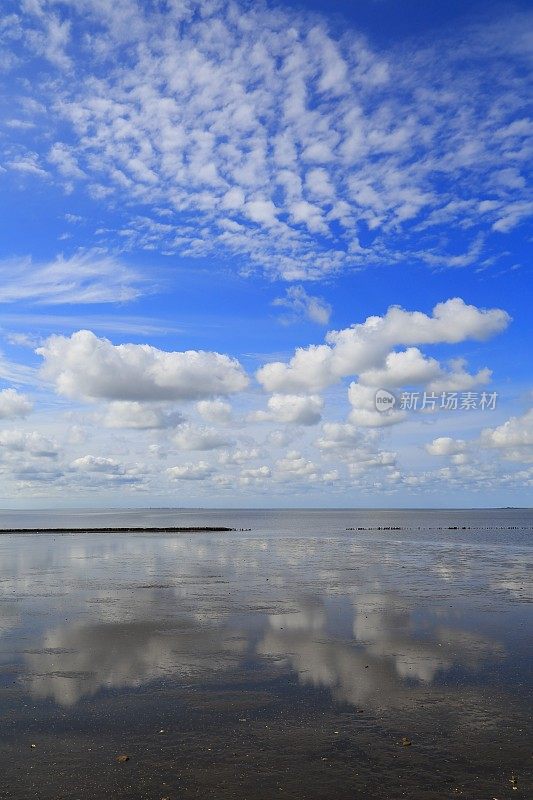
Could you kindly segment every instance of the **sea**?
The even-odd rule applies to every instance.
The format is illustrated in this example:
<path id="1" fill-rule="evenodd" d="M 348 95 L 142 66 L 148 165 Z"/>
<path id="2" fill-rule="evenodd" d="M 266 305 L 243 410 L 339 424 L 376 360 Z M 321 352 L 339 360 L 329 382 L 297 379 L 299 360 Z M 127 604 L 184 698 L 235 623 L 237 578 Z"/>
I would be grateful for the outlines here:
<path id="1" fill-rule="evenodd" d="M 507 800 L 532 797 L 532 684 L 533 511 L 525 509 L 444 510 L 304 509 L 138 509 L 134 510 L 0 511 L 0 798 L 48 800 L 98 798 L 176 800 L 183 798 L 255 800 L 350 800 L 354 798 Z M 227 527 L 230 531 L 176 533 L 175 527 Z"/>

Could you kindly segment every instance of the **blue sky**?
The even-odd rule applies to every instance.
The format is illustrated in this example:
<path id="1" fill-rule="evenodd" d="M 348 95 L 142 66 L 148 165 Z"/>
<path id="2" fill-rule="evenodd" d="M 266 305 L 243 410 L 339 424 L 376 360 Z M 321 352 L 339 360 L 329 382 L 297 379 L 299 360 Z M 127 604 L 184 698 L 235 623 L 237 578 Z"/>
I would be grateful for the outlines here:
<path id="1" fill-rule="evenodd" d="M 4 4 L 0 20 L 2 95 L 0 162 L 3 233 L 0 260 L 0 502 L 4 507 L 55 505 L 367 506 L 526 505 L 531 484 L 532 428 L 530 368 L 531 131 L 531 10 L 527 2 L 502 3 L 372 0 L 356 3 L 307 3 L 173 2 L 27 0 Z M 392 393 L 396 404 L 386 412 L 376 408 L 375 394 L 382 388 Z M 406 408 L 414 392 L 422 408 Z M 458 408 L 444 407 L 453 394 Z"/>

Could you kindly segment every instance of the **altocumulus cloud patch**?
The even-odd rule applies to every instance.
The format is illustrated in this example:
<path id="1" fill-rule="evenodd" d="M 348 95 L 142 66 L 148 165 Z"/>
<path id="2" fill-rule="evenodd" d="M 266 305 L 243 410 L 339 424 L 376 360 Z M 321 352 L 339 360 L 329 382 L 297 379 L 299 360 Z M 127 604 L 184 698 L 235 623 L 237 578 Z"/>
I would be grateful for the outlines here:
<path id="1" fill-rule="evenodd" d="M 13 79 L 27 81 L 6 124 L 3 165 L 9 180 L 55 180 L 69 192 L 76 186 L 110 207 L 122 206 L 124 224 L 107 238 L 124 249 L 161 247 L 168 253 L 195 256 L 224 252 L 246 270 L 259 268 L 288 279 L 317 278 L 353 265 L 419 260 L 433 267 L 462 267 L 480 263 L 499 250 L 501 237 L 521 224 L 533 210 L 526 186 L 531 128 L 526 115 L 529 93 L 526 76 L 530 14 L 517 12 L 496 23 L 486 22 L 424 42 L 412 42 L 408 49 L 377 50 L 355 30 L 339 31 L 323 17 L 272 6 L 243 3 L 170 3 L 157 9 L 129 0 L 116 4 L 95 2 L 60 4 L 39 0 L 30 4 L 7 3 L 2 32 L 4 45 L 17 54 L 5 64 Z"/>

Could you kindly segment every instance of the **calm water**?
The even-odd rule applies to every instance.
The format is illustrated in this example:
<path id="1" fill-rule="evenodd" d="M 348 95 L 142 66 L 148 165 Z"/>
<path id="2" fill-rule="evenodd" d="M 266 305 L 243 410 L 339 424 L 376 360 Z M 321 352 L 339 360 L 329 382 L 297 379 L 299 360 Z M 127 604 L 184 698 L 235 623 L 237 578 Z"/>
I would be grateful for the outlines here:
<path id="1" fill-rule="evenodd" d="M 2 512 L 0 527 L 77 527 L 81 532 L 0 535 L 0 720 L 1 798 L 66 798 L 207 798 L 211 799 L 330 798 L 518 798 L 531 796 L 531 586 L 533 513 L 525 511 L 164 511 L 118 512 Z M 244 532 L 207 534 L 82 534 L 83 526 L 219 525 L 252 529 Z M 120 753 L 130 756 L 125 764 L 115 761 Z"/>

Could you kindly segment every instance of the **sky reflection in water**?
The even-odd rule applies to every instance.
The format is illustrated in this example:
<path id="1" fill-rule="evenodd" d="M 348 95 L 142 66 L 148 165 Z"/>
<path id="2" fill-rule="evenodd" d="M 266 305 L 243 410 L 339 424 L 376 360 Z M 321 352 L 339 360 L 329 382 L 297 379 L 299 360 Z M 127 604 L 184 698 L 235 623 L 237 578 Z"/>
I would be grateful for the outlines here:
<path id="1" fill-rule="evenodd" d="M 521 685 L 520 664 L 525 657 L 523 635 L 527 548 L 467 546 L 409 540 L 406 535 L 378 541 L 369 534 L 346 533 L 325 538 L 260 536 L 253 532 L 224 535 L 63 535 L 2 538 L 2 662 L 12 670 L 14 657 L 19 682 L 34 700 L 50 699 L 63 707 L 73 707 L 82 699 L 102 691 L 138 687 L 154 681 L 205 681 L 238 670 L 274 669 L 280 676 L 296 674 L 301 684 L 330 690 L 332 699 L 361 707 L 403 705 L 411 694 L 460 679 L 465 684 L 487 681 L 495 670 Z"/>

